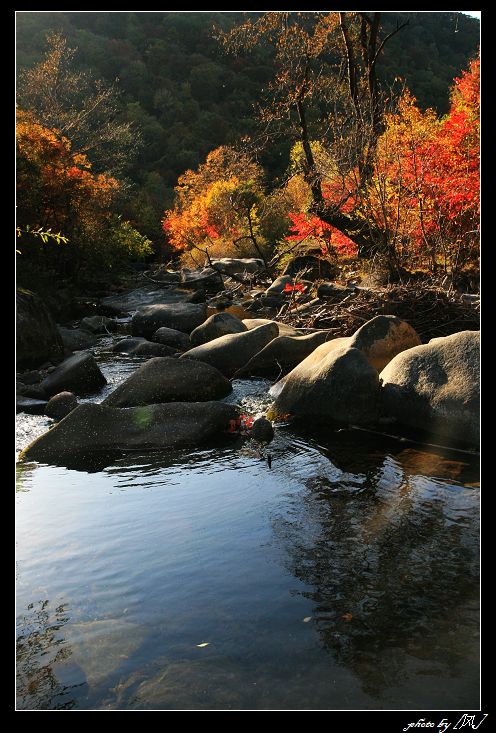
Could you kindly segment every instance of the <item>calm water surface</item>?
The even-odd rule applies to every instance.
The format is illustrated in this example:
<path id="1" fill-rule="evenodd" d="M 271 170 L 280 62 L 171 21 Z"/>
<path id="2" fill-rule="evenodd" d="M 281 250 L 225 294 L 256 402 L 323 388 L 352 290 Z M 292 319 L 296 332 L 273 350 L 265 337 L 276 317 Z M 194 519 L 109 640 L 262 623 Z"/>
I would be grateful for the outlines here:
<path id="1" fill-rule="evenodd" d="M 353 431 L 307 435 L 282 425 L 270 447 L 272 468 L 256 447 L 238 437 L 223 445 L 195 451 L 132 453 L 77 470 L 25 462 L 18 464 L 17 521 L 18 709 L 157 710 L 178 709 L 479 709 L 479 613 L 478 609 L 479 513 L 478 458 Z M 230 399 L 255 412 L 268 404 L 266 380 L 238 381 Z M 99 401 L 143 360 L 111 358 L 102 350 L 101 367 L 111 383 L 95 400 Z M 51 423 L 42 416 L 19 416 L 19 448 Z"/>

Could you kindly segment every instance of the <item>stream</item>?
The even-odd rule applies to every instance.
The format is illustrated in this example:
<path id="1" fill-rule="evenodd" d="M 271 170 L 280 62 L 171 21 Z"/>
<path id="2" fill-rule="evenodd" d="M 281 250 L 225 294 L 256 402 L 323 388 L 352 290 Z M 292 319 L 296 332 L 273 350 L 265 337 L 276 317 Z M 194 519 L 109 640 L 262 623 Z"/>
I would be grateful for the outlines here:
<path id="1" fill-rule="evenodd" d="M 20 460 L 16 499 L 17 663 L 17 708 L 21 710 L 347 710 L 392 709 L 396 710 L 479 709 L 479 457 L 352 429 L 317 433 L 280 425 L 271 444 L 262 452 L 242 436 L 215 446 L 193 450 L 126 453 L 105 464 L 74 470 Z M 121 335 L 103 337 L 94 352 L 108 383 L 98 395 L 85 399 L 99 402 L 146 359 L 112 354 L 108 349 Z M 227 401 L 242 404 L 248 414 L 262 413 L 270 403 L 268 379 L 236 380 Z M 19 413 L 17 423 L 17 447 L 19 451 L 53 423 L 48 417 Z"/>

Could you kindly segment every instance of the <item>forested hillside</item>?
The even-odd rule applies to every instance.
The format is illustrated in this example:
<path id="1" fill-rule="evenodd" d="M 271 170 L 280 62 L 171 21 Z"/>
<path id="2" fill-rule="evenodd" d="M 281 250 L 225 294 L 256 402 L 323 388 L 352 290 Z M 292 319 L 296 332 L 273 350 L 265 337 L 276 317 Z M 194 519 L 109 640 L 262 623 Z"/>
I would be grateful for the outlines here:
<path id="1" fill-rule="evenodd" d="M 254 134 L 256 126 L 254 108 L 273 71 L 273 52 L 269 46 L 258 46 L 250 56 L 235 57 L 225 54 L 211 31 L 214 25 L 226 31 L 243 20 L 243 13 L 179 12 L 33 12 L 17 13 L 17 64 L 19 70 L 32 67 L 41 60 L 46 49 L 46 33 L 57 30 L 77 52 L 73 61 L 78 69 L 91 71 L 97 77 L 116 84 L 121 93 L 118 99 L 117 121 L 139 132 L 141 143 L 133 155 L 131 149 L 121 172 L 129 181 L 121 209 L 143 235 L 158 243 L 163 236 L 160 224 L 164 209 L 172 206 L 174 189 L 178 178 L 185 170 L 197 168 L 210 151 L 221 145 L 232 145 L 241 137 Z M 386 13 L 382 15 L 383 36 L 387 35 L 407 20 L 409 24 L 387 42 L 377 68 L 378 77 L 387 83 L 403 79 L 423 110 L 430 106 L 440 114 L 448 113 L 451 84 L 476 54 L 479 41 L 479 22 L 460 13 L 443 12 Z M 266 147 L 259 160 L 270 180 L 282 175 L 287 166 L 292 141 L 281 139 Z"/>

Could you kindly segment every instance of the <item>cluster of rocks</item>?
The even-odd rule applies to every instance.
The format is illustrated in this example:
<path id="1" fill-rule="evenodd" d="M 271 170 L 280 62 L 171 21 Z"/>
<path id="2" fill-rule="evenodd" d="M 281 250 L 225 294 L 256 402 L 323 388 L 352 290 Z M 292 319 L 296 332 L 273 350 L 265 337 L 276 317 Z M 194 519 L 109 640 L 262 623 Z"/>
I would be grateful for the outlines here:
<path id="1" fill-rule="evenodd" d="M 196 445 L 226 432 L 239 415 L 239 408 L 220 401 L 232 390 L 231 379 L 263 375 L 277 379 L 271 390 L 273 404 L 267 416 L 275 421 L 288 418 L 335 424 L 376 425 L 385 420 L 438 436 L 451 444 L 479 445 L 479 331 L 464 331 L 423 344 L 412 326 L 395 316 L 381 315 L 371 319 L 348 338 L 335 338 L 326 330 L 300 331 L 271 319 L 241 318 L 226 310 L 209 316 L 207 305 L 176 298 L 164 303 L 148 302 L 136 308 L 131 320 L 131 335 L 116 342 L 114 352 L 151 357 L 100 404 L 78 404 L 76 397 L 96 393 L 106 382 L 91 351 L 91 338 L 117 330 L 111 318 L 99 315 L 84 319 L 78 329 L 60 329 L 49 323 L 59 356 L 63 349 L 81 349 L 44 374 L 35 370 L 21 374 L 19 409 L 28 410 L 27 401 L 40 402 L 39 409 L 60 422 L 30 445 L 23 454 L 36 460 L 49 461 L 79 451 Z M 289 275 L 276 280 L 268 291 L 284 290 Z M 253 433 L 268 436 L 272 428 L 265 420 Z M 241 268 L 240 262 L 218 261 L 220 267 Z M 29 343 L 28 336 L 22 335 L 21 344 Z M 261 262 L 252 260 L 253 271 Z M 46 322 L 48 315 L 38 308 Z"/>

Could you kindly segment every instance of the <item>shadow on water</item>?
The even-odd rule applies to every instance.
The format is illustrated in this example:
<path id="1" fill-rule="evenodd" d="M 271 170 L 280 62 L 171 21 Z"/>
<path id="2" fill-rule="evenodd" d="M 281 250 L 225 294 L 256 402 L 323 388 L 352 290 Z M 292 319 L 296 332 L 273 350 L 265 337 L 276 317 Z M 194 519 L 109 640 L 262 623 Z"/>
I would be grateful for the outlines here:
<path id="1" fill-rule="evenodd" d="M 287 552 L 289 570 L 309 588 L 302 593 L 314 603 L 313 619 L 322 642 L 338 663 L 352 670 L 361 679 L 364 691 L 376 699 L 397 686 L 412 673 L 434 679 L 440 675 L 456 677 L 465 667 L 472 670 L 472 685 L 462 687 L 452 703 L 478 707 L 478 627 L 479 562 L 478 495 L 471 486 L 477 486 L 477 458 L 438 449 L 421 449 L 393 440 L 344 430 L 329 437 L 324 453 L 342 473 L 334 477 L 309 474 L 304 481 L 308 491 L 295 512 L 296 518 L 278 517 L 273 521 L 273 533 Z"/>

